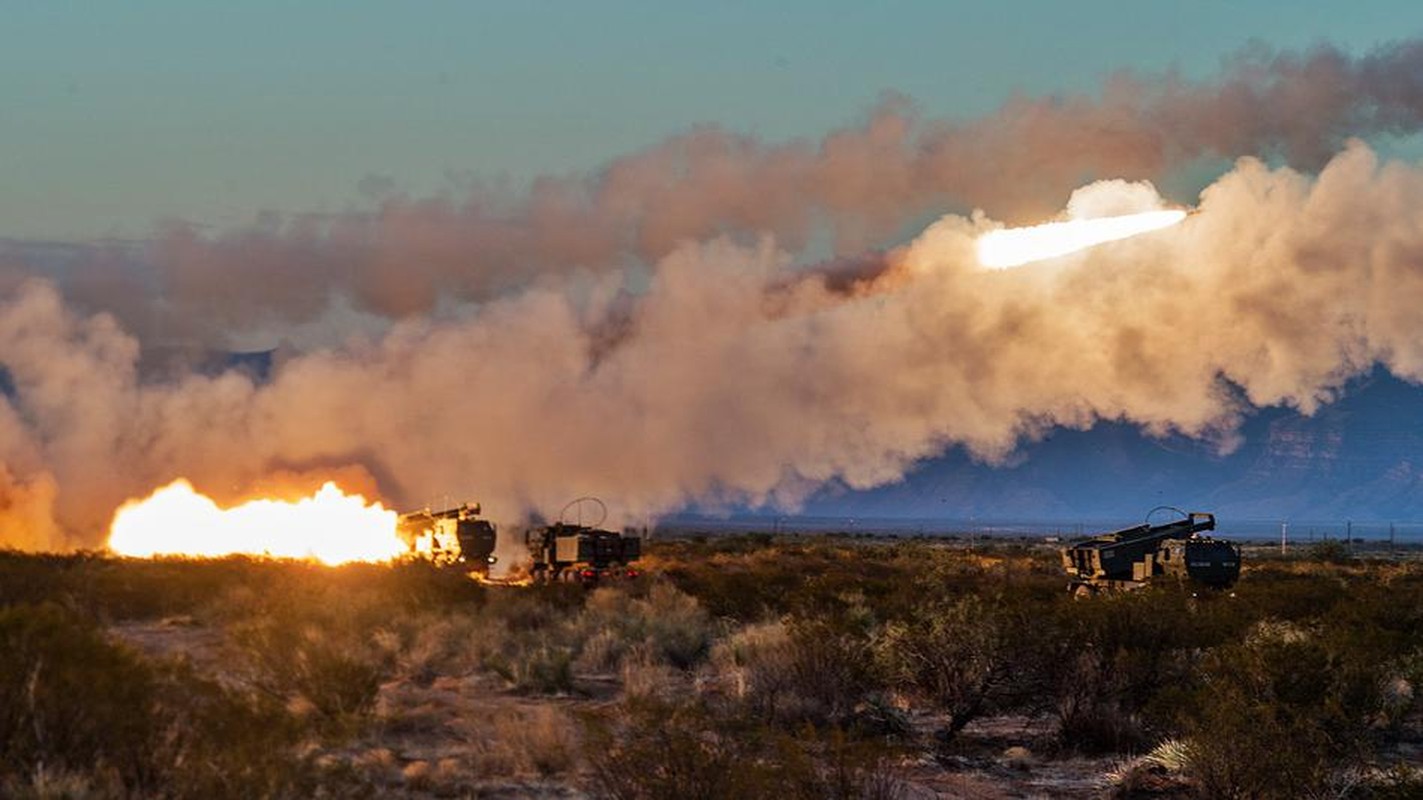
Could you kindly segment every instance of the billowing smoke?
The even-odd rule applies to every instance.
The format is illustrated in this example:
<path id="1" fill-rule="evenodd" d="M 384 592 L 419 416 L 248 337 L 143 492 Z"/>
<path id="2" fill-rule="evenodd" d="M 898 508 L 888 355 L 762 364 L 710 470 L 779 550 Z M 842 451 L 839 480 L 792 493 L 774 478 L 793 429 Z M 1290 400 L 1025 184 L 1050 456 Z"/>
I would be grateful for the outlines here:
<path id="1" fill-rule="evenodd" d="M 182 474 L 210 493 L 239 490 L 276 473 L 318 475 L 334 469 L 359 470 L 394 504 L 411 507 L 441 494 L 482 501 L 497 518 L 515 519 L 533 509 L 550 515 L 572 497 L 598 494 L 627 519 L 675 508 L 691 501 L 791 505 L 828 481 L 861 488 L 896 480 L 916 462 L 957 444 L 990 461 L 1053 426 L 1085 427 L 1100 419 L 1128 420 L 1153 433 L 1180 432 L 1231 447 L 1239 417 L 1251 406 L 1283 404 L 1308 412 L 1331 399 L 1348 378 L 1380 362 L 1404 379 L 1423 381 L 1423 167 L 1379 161 L 1365 145 L 1353 142 L 1314 176 L 1246 158 L 1202 193 L 1198 212 L 1172 228 L 1016 269 L 988 271 L 974 262 L 974 238 L 997 225 L 983 214 L 944 217 L 855 282 L 804 271 L 770 237 L 748 245 L 726 237 L 674 248 L 642 279 L 613 271 L 596 278 L 554 276 L 448 319 L 412 318 L 381 334 L 287 359 L 264 384 L 241 374 L 189 375 L 157 383 L 139 378 L 139 344 L 108 315 L 76 313 L 45 283 L 28 283 L 0 301 L 0 354 L 10 383 L 0 414 L 4 541 L 25 546 L 96 545 L 116 504 Z M 1154 202 L 1145 186 L 1101 185 L 1077 197 L 1106 204 Z"/>
<path id="2" fill-rule="evenodd" d="M 395 319 L 506 294 L 543 278 L 585 269 L 596 273 L 654 264 L 686 244 L 727 236 L 745 245 L 769 234 L 785 252 L 801 255 L 808 244 L 830 238 L 837 254 L 850 256 L 910 233 L 906 228 L 951 209 L 981 208 L 1000 220 L 1031 222 L 1058 208 L 1067 191 L 1094 178 L 1159 179 L 1184 164 L 1249 155 L 1283 159 L 1298 168 L 1315 169 L 1342 146 L 1345 136 L 1414 132 L 1423 120 L 1423 41 L 1405 41 L 1355 57 L 1328 46 L 1278 54 L 1256 47 L 1232 57 L 1211 81 L 1121 73 L 1107 80 L 1097 95 L 1012 100 L 992 114 L 973 120 L 926 120 L 903 100 L 888 100 L 863 123 L 810 141 L 770 144 L 712 126 L 700 127 L 610 163 L 595 176 L 542 177 L 523 195 L 476 188 L 461 196 L 388 197 L 372 212 L 295 216 L 265 215 L 248 228 L 211 234 L 178 223 L 160 234 L 148 254 L 151 270 L 145 281 L 117 286 L 112 262 L 73 270 L 65 292 L 92 307 L 118 310 L 128 328 L 147 338 L 203 338 L 211 342 L 273 323 L 302 323 L 322 318 L 333 306 Z"/>

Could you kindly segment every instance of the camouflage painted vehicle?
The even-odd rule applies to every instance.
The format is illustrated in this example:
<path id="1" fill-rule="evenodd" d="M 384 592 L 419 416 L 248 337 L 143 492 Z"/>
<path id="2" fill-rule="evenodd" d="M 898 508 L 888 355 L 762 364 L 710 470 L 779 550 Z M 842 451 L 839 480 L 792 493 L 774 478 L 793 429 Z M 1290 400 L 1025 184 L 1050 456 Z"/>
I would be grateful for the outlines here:
<path id="1" fill-rule="evenodd" d="M 402 539 L 409 545 L 412 554 L 446 565 L 461 565 L 476 571 L 487 571 L 497 560 L 494 554 L 497 542 L 496 530 L 493 524 L 480 516 L 481 506 L 468 503 L 455 508 L 439 511 L 422 510 L 403 514 L 398 519 L 397 530 Z"/>
<path id="2" fill-rule="evenodd" d="M 532 557 L 532 574 L 535 580 L 594 582 L 608 578 L 636 577 L 639 573 L 634 565 L 641 555 L 641 537 L 628 533 L 619 533 L 599 528 L 607 514 L 605 505 L 595 498 L 580 498 L 567 505 L 560 514 L 560 522 L 527 530 L 525 542 Z M 585 511 L 598 517 L 590 526 L 582 524 Z M 575 508 L 579 521 L 575 523 L 561 521 Z"/>
<path id="3" fill-rule="evenodd" d="M 1069 578 L 1069 589 L 1079 596 L 1139 588 L 1159 577 L 1168 577 L 1216 589 L 1228 588 L 1238 579 L 1241 565 L 1240 549 L 1233 543 L 1207 536 L 1203 532 L 1216 529 L 1214 514 L 1159 507 L 1151 514 L 1164 509 L 1181 514 L 1181 518 L 1164 524 L 1150 524 L 1150 513 L 1143 524 L 1095 536 L 1073 543 L 1062 550 L 1063 566 Z"/>
<path id="4" fill-rule="evenodd" d="M 560 523 L 529 530 L 526 542 L 533 558 L 532 573 L 535 580 L 591 582 L 609 578 L 635 577 L 640 573 L 634 565 L 641 555 L 641 540 L 638 536 L 584 526 Z"/>

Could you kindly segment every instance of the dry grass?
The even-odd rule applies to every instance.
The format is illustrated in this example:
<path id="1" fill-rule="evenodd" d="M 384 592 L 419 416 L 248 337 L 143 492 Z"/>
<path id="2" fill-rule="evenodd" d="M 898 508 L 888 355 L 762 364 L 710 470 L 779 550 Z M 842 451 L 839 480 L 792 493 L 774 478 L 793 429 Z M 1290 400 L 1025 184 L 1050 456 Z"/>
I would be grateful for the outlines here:
<path id="1" fill-rule="evenodd" d="M 0 642 L 0 742 L 0 795 L 27 797 L 154 795 L 159 782 L 175 797 L 335 794 L 386 796 L 520 795 L 566 791 L 602 771 L 601 794 L 630 797 L 673 796 L 688 780 L 726 796 L 895 796 L 901 777 L 933 790 L 984 797 L 1085 790 L 1115 763 L 1119 792 L 1202 786 L 1217 794 L 1300 795 L 1350 784 L 1361 797 L 1405 797 L 1417 776 L 1367 767 L 1413 757 L 1408 743 L 1423 735 L 1423 712 L 1415 689 L 1423 674 L 1423 564 L 1257 562 L 1231 598 L 1198 599 L 1169 587 L 1082 603 L 1066 599 L 1051 554 L 1011 548 L 973 555 L 935 543 L 749 538 L 659 545 L 660 578 L 598 587 L 483 587 L 436 572 L 399 568 L 324 569 L 237 560 L 182 563 L 0 556 L 0 615 L 25 635 Z M 981 723 L 1012 716 L 1046 721 L 1031 731 L 972 724 L 947 737 L 954 720 L 975 715 Z M 1093 759 L 1069 755 L 1087 738 L 1110 755 Z M 41 662 L 39 693 L 52 701 L 29 703 L 27 681 Z M 38 713 L 41 730 L 72 733 L 26 744 Z M 31 600 L 62 600 L 63 610 L 39 612 Z M 1292 741 L 1288 763 L 1271 742 Z M 107 628 L 138 647 L 115 647 Z"/>
<path id="2" fill-rule="evenodd" d="M 431 761 L 441 766 L 437 772 L 446 786 L 452 781 L 466 787 L 497 780 L 564 777 L 571 773 L 578 764 L 579 738 L 578 726 L 563 708 L 547 704 L 520 704 L 486 703 L 483 709 L 465 707 L 461 715 L 446 726 L 450 735 L 440 748 L 428 752 Z"/>
<path id="3" fill-rule="evenodd" d="M 621 662 L 620 675 L 622 690 L 625 697 L 631 699 L 668 699 L 676 694 L 686 692 L 690 682 L 687 674 L 662 661 L 654 649 L 644 644 L 633 649 Z"/>

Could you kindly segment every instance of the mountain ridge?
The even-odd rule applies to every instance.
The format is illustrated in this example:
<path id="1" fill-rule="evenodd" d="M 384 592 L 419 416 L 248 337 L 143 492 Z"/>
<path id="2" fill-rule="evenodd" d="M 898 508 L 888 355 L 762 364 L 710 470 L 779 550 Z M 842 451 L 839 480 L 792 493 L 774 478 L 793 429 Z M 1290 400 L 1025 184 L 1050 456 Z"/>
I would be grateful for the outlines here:
<path id="1" fill-rule="evenodd" d="M 1008 466 L 979 463 L 959 448 L 921 464 L 897 483 L 858 492 L 834 485 L 817 493 L 803 506 L 805 515 L 893 518 L 1073 519 L 1135 517 L 1157 504 L 1196 508 L 1244 519 L 1423 520 L 1423 389 L 1379 369 L 1347 386 L 1338 399 L 1307 416 L 1288 408 L 1259 409 L 1247 416 L 1241 428 L 1242 444 L 1231 453 L 1217 453 L 1208 443 L 1179 436 L 1153 438 L 1125 422 L 1101 422 L 1085 431 L 1060 429 L 1022 447 Z"/>

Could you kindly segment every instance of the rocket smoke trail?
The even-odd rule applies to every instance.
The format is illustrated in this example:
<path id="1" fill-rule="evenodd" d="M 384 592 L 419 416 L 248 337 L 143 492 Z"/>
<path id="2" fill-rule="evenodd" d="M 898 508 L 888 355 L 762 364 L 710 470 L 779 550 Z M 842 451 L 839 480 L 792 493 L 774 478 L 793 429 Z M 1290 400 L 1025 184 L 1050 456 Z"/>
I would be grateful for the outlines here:
<path id="1" fill-rule="evenodd" d="M 987 119 L 956 125 L 918 123 L 895 109 L 819 144 L 770 147 L 703 130 L 612 165 L 599 178 L 537 186 L 523 204 L 488 217 L 478 204 L 394 203 L 377 214 L 322 221 L 298 220 L 206 240 L 175 231 L 157 243 L 167 310 L 211 310 L 220 326 L 317 317 L 333 292 L 398 321 L 340 345 L 291 355 L 263 384 L 239 373 L 144 376 L 139 369 L 143 292 L 108 292 L 111 315 L 84 282 L 17 281 L 0 295 L 0 359 L 8 381 L 0 403 L 0 538 L 30 548 L 97 545 L 114 507 L 180 475 L 213 494 L 287 475 L 312 480 L 342 474 L 402 507 L 422 503 L 432 492 L 479 498 L 499 517 L 556 509 L 572 496 L 602 494 L 627 514 L 659 513 L 694 501 L 792 505 L 828 481 L 863 488 L 899 479 L 914 463 L 958 444 L 989 461 L 1055 426 L 1085 427 L 1106 418 L 1233 445 L 1239 418 L 1253 406 L 1288 405 L 1308 412 L 1332 399 L 1347 379 L 1380 363 L 1407 380 L 1423 381 L 1423 167 L 1380 160 L 1358 141 L 1325 158 L 1344 132 L 1411 131 L 1423 106 L 1423 46 L 1407 43 L 1352 59 L 1333 51 L 1242 58 L 1214 84 L 1119 78 L 1097 99 L 1013 103 Z M 1285 154 L 1301 171 L 1243 158 L 1199 196 L 1199 211 L 1175 227 L 1078 253 L 1051 264 L 990 272 L 974 260 L 976 237 L 1054 197 L 1059 206 L 1080 174 L 1154 175 L 1198 154 Z M 864 262 L 852 278 L 796 268 L 804 234 L 817 216 L 830 220 L 850 249 L 949 197 L 985 207 L 990 214 L 946 215 L 906 245 Z M 1145 185 L 1114 182 L 1084 189 L 1075 204 L 1151 193 Z M 481 301 L 442 315 L 417 314 L 445 295 Z M 645 271 L 570 268 L 619 265 L 644 260 Z"/>
<path id="2" fill-rule="evenodd" d="M 896 479 L 916 461 L 958 443 L 990 461 L 1053 425 L 1084 427 L 1102 418 L 1133 421 L 1153 433 L 1175 431 L 1229 445 L 1239 417 L 1250 405 L 1286 404 L 1308 411 L 1331 399 L 1345 380 L 1379 362 L 1409 380 L 1423 380 L 1423 335 L 1415 311 L 1423 297 L 1423 168 L 1382 164 L 1360 143 L 1333 159 L 1317 177 L 1245 160 L 1202 193 L 1199 212 L 1173 228 L 1084 251 L 1049 267 L 988 271 L 973 262 L 974 239 L 993 224 L 984 218 L 946 217 L 888 259 L 894 265 L 868 289 L 845 295 L 814 274 L 787 284 L 788 258 L 768 242 L 748 247 L 724 239 L 682 247 L 658 263 L 648 288 L 630 296 L 613 274 L 592 287 L 554 281 L 490 303 L 457 322 L 407 321 L 379 337 L 293 357 L 264 385 L 234 373 L 154 384 L 138 379 L 138 344 L 105 315 L 76 315 L 46 284 L 28 284 L 0 304 L 0 347 L 15 392 L 0 408 L 7 541 L 25 546 L 91 544 L 116 504 L 181 474 L 215 489 L 258 481 L 274 471 L 362 473 L 398 504 L 418 503 L 433 488 L 478 496 L 500 516 L 554 507 L 585 492 L 613 497 L 629 513 L 656 513 L 694 500 L 792 503 L 828 480 L 863 488 Z M 611 315 L 623 329 L 612 345 L 603 336 Z"/>
<path id="3" fill-rule="evenodd" d="M 727 235 L 745 243 L 770 234 L 784 250 L 797 255 L 818 232 L 828 233 L 840 255 L 852 255 L 909 233 L 904 226 L 955 209 L 982 208 L 993 217 L 1020 224 L 1039 220 L 1086 178 L 1160 179 L 1182 165 L 1249 155 L 1282 159 L 1296 168 L 1315 170 L 1351 136 L 1412 133 L 1423 123 L 1423 41 L 1409 39 L 1355 57 L 1328 46 L 1278 54 L 1257 46 L 1229 58 L 1215 78 L 1197 83 L 1174 75 L 1116 74 L 1094 95 L 1012 100 L 990 115 L 971 120 L 926 119 L 905 100 L 887 100 L 860 125 L 828 133 L 818 140 L 769 143 L 712 126 L 698 127 L 610 163 L 593 176 L 543 177 L 521 196 L 474 188 L 463 196 L 389 197 L 374 212 L 327 215 L 264 215 L 252 226 L 208 236 L 180 223 L 161 231 L 146 254 L 165 302 L 160 313 L 153 310 L 154 278 L 119 286 L 110 256 L 76 273 L 65 293 L 89 307 L 117 311 L 140 336 L 159 326 L 161 335 L 216 338 L 279 321 L 298 323 L 320 319 L 335 298 L 357 310 L 396 318 L 426 313 L 437 305 L 495 297 L 551 275 L 655 263 L 683 245 Z"/>

